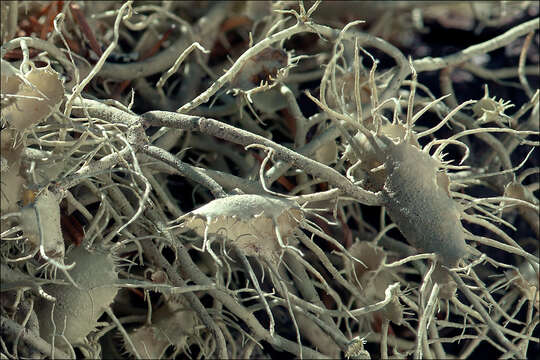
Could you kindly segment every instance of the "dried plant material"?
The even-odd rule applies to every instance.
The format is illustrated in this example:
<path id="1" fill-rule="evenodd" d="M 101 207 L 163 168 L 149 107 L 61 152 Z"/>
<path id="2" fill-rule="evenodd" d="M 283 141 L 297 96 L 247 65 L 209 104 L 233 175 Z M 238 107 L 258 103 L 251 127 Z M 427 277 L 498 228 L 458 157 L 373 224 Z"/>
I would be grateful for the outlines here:
<path id="1" fill-rule="evenodd" d="M 396 271 L 392 268 L 385 268 L 386 255 L 383 249 L 368 242 L 357 242 L 349 249 L 350 255 L 359 260 L 360 262 L 352 262 L 348 259 L 346 269 L 348 279 L 359 287 L 367 300 L 372 303 L 385 299 L 385 291 L 390 285 L 394 283 Z M 379 312 L 375 312 L 374 317 L 378 314 L 398 325 L 403 321 L 403 307 L 396 297 Z"/>
<path id="2" fill-rule="evenodd" d="M 332 141 L 322 146 L 316 151 L 314 155 L 315 159 L 323 164 L 329 165 L 336 162 L 338 153 L 338 146 L 336 142 Z"/>
<path id="3" fill-rule="evenodd" d="M 508 123 L 511 119 L 507 114 L 506 116 L 505 111 L 514 106 L 510 101 L 505 101 L 502 99 L 496 100 L 496 97 L 489 97 L 489 90 L 486 84 L 485 88 L 484 86 L 485 91 L 484 96 L 476 103 L 473 106 L 473 112 L 479 124 L 484 124 L 492 122 L 496 122 L 497 124 Z"/>
<path id="4" fill-rule="evenodd" d="M 31 70 L 23 75 L 24 81 L 19 80 L 19 85 L 17 91 L 5 94 L 16 98 L 10 105 L 2 109 L 2 121 L 7 123 L 9 127 L 21 131 L 39 123 L 43 121 L 55 111 L 57 111 L 64 97 L 64 88 L 57 72 L 52 69 L 50 65 L 43 68 L 32 67 Z M 13 90 L 11 85 L 13 80 L 8 78 L 6 81 L 8 84 L 7 91 Z"/>
<path id="5" fill-rule="evenodd" d="M 358 2 L 351 5 L 333 1 L 187 2 L 129 2 L 21 1 L 1 5 L 1 32 L 0 228 L 2 358 L 249 358 L 280 355 L 297 358 L 498 358 L 534 357 L 538 340 L 538 303 L 540 182 L 538 156 L 539 139 L 538 4 L 529 1 L 482 3 Z"/>
<path id="6" fill-rule="evenodd" d="M 354 359 L 371 360 L 371 356 L 368 351 L 364 348 L 365 343 L 366 343 L 364 339 L 356 338 L 352 340 L 345 353 L 345 358 L 348 359 Z"/>
<path id="7" fill-rule="evenodd" d="M 538 204 L 538 201 L 533 194 L 527 187 L 520 183 L 516 181 L 512 181 L 505 186 L 505 190 L 504 195 L 506 197 L 517 199 L 534 204 Z"/>
<path id="8" fill-rule="evenodd" d="M 17 203 L 21 198 L 23 186 L 26 182 L 20 173 L 21 167 L 21 162 L 20 155 L 22 151 L 22 144 L 17 144 L 14 148 L 12 143 L 13 135 L 9 129 L 5 129 L 0 132 L 0 158 L 1 164 L 0 173 L 1 177 L 0 186 L 0 210 L 2 214 L 4 214 L 17 211 L 19 208 Z"/>
<path id="9" fill-rule="evenodd" d="M 267 196 L 251 195 L 235 195 L 225 198 L 217 199 L 181 217 L 178 221 L 184 221 L 183 226 L 193 230 L 199 235 L 204 237 L 204 243 L 208 244 L 208 234 L 221 234 L 246 255 L 259 257 L 270 260 L 279 258 L 280 251 L 285 247 L 284 240 L 298 227 L 303 218 L 303 212 L 294 201 Z M 203 245 L 203 250 L 208 246 Z"/>
<path id="10" fill-rule="evenodd" d="M 456 283 L 452 280 L 448 272 L 448 270 L 443 267 L 439 264 L 436 264 L 435 268 L 431 276 L 431 278 L 440 288 L 438 295 L 439 299 L 445 300 L 452 299 L 456 295 L 457 287 Z M 429 292 L 432 287 L 428 286 Z"/>
<path id="11" fill-rule="evenodd" d="M 6 101 L 9 100 L 8 95 L 12 95 L 16 93 L 19 89 L 22 80 L 17 77 L 19 70 L 17 69 L 7 61 L 1 59 L 0 62 L 1 65 L 0 78 L 2 101 Z"/>
<path id="12" fill-rule="evenodd" d="M 353 113 L 356 111 L 355 98 L 355 75 L 353 71 L 350 71 L 338 76 L 336 80 L 340 85 L 336 92 L 332 91 L 327 92 L 326 99 L 328 106 L 339 111 L 342 109 L 349 113 Z M 370 99 L 371 91 L 368 85 L 368 78 L 365 76 L 359 76 L 360 90 L 360 100 L 362 104 L 366 105 L 370 103 Z M 384 85 L 378 83 L 377 87 L 379 91 L 383 89 Z"/>
<path id="13" fill-rule="evenodd" d="M 260 85 L 262 83 L 270 83 L 273 78 L 274 80 L 278 72 L 278 71 L 288 65 L 288 55 L 284 50 L 272 48 L 267 48 L 259 54 L 249 59 L 248 60 L 231 83 L 234 88 L 238 88 L 244 90 L 249 90 Z"/>
<path id="14" fill-rule="evenodd" d="M 53 337 L 63 333 L 63 337 L 57 337 L 55 341 L 58 346 L 63 349 L 69 348 L 70 344 L 81 344 L 90 332 L 96 330 L 98 320 L 113 301 L 118 291 L 118 287 L 114 285 L 118 278 L 115 260 L 111 254 L 95 251 L 90 252 L 81 247 L 75 247 L 66 253 L 66 262 L 75 263 L 74 268 L 68 273 L 79 287 L 58 285 L 45 285 L 44 290 L 55 298 L 55 302 L 43 300 L 37 309 L 37 314 L 40 321 L 40 335 L 49 342 Z M 63 274 L 59 274 L 57 279 L 67 280 Z"/>
<path id="15" fill-rule="evenodd" d="M 437 179 L 437 173 L 441 165 L 427 154 L 414 147 L 404 143 L 395 145 L 387 141 L 390 149 L 385 164 L 388 174 L 384 186 L 385 206 L 392 220 L 396 222 L 400 230 L 414 246 L 426 252 L 436 252 L 446 264 L 455 264 L 469 253 L 465 243 L 465 234 L 460 221 L 460 210 L 457 205 L 448 195 L 448 190 L 441 186 Z"/>
<path id="16" fill-rule="evenodd" d="M 386 168 L 383 168 L 384 161 L 381 157 L 378 151 L 363 133 L 360 132 L 354 136 L 358 146 L 355 150 L 351 144 L 347 145 L 343 156 L 353 164 L 358 163 L 358 166 L 354 166 L 353 175 L 364 182 L 364 187 L 369 190 L 375 192 L 382 190 L 388 175 Z M 402 124 L 390 123 L 381 125 L 380 134 L 397 142 L 401 142 L 405 139 L 406 127 Z M 408 141 L 410 146 L 420 147 L 415 134 L 411 134 Z M 375 141 L 379 147 L 385 147 L 384 143 L 376 137 Z M 371 171 L 376 168 L 378 171 Z"/>
<path id="17" fill-rule="evenodd" d="M 18 2 L 2 2 L 0 5 L 0 45 L 12 39 L 15 35 L 17 29 L 18 11 Z"/>
<path id="18" fill-rule="evenodd" d="M 193 335 L 197 321 L 195 314 L 189 307 L 185 300 L 178 298 L 169 298 L 163 306 L 152 314 L 152 324 L 147 324 L 135 329 L 130 333 L 130 337 L 136 348 L 136 352 L 144 359 L 156 359 L 163 358 L 167 349 L 172 345 L 175 349 L 174 354 L 184 351 L 188 343 L 187 342 L 189 336 Z M 129 344 L 123 344 L 129 354 L 134 355 Z"/>
<path id="19" fill-rule="evenodd" d="M 21 210 L 21 223 L 24 234 L 36 248 L 42 247 L 46 255 L 58 259 L 63 259 L 65 251 L 64 241 L 60 224 L 60 210 L 58 197 L 52 192 L 45 188 L 36 198 L 34 202 Z"/>

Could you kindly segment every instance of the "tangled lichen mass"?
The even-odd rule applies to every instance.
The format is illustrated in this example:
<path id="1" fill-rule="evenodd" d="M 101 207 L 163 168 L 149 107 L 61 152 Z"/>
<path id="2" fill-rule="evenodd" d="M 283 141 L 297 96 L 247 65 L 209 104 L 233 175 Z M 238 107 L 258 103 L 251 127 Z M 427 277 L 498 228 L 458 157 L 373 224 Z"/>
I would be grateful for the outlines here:
<path id="1" fill-rule="evenodd" d="M 529 358 L 540 351 L 539 331 L 540 145 L 539 5 L 529 1 L 460 2 L 266 1 L 10 1 L 0 2 L 1 81 L 0 180 L 0 358 L 138 358 L 364 358 L 368 359 Z"/>

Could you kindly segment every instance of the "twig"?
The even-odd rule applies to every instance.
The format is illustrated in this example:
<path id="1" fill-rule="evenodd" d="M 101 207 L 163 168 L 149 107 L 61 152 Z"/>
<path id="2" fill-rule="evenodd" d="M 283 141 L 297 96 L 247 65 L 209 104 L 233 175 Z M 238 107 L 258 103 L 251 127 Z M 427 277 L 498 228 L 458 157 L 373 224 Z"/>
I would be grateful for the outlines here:
<path id="1" fill-rule="evenodd" d="M 489 40 L 469 47 L 454 54 L 443 57 L 431 58 L 431 57 L 415 60 L 413 61 L 413 65 L 417 72 L 433 71 L 462 63 L 478 55 L 485 54 L 492 51 L 507 45 L 519 37 L 534 31 L 538 28 L 538 18 L 536 18 L 516 26 L 502 34 Z"/>
<path id="2" fill-rule="evenodd" d="M 72 89 L 72 93 L 66 102 L 65 106 L 64 115 L 68 117 L 71 113 L 72 104 L 75 98 L 78 97 L 83 90 L 88 84 L 99 72 L 108 57 L 116 47 L 119 39 L 119 26 L 125 11 L 129 7 L 130 9 L 133 1 L 126 1 L 119 10 L 114 25 L 114 38 L 111 44 L 107 48 L 94 66 L 89 74 L 83 80 Z"/>
<path id="3" fill-rule="evenodd" d="M 343 193 L 355 198 L 367 205 L 378 205 L 382 202 L 379 195 L 365 190 L 355 185 L 335 170 L 331 168 L 299 154 L 285 147 L 263 137 L 221 122 L 216 120 L 162 111 L 151 111 L 140 116 L 144 126 L 166 126 L 172 128 L 179 128 L 192 131 L 197 131 L 239 144 L 245 146 L 253 144 L 259 144 L 269 148 L 275 151 L 275 157 L 298 167 L 316 177 L 322 178 L 331 184 L 341 189 Z"/>
<path id="4" fill-rule="evenodd" d="M 47 342 L 32 332 L 26 331 L 22 326 L 18 324 L 14 321 L 3 316 L 0 316 L 0 327 L 1 333 L 6 335 L 15 337 L 20 333 L 20 340 L 25 343 L 34 348 L 38 351 L 48 356 L 52 356 L 52 346 Z M 72 358 L 68 354 L 63 351 L 56 348 L 54 352 L 57 358 L 66 359 Z"/>
<path id="5" fill-rule="evenodd" d="M 444 265 L 442 266 L 447 269 L 449 274 L 456 283 L 458 287 L 477 310 L 480 314 L 483 320 L 487 323 L 489 327 L 494 333 L 501 343 L 510 351 L 518 356 L 520 351 L 516 346 L 507 339 L 501 331 L 498 324 L 493 321 L 491 317 L 479 301 L 477 296 L 467 287 L 459 275 L 452 271 Z"/>

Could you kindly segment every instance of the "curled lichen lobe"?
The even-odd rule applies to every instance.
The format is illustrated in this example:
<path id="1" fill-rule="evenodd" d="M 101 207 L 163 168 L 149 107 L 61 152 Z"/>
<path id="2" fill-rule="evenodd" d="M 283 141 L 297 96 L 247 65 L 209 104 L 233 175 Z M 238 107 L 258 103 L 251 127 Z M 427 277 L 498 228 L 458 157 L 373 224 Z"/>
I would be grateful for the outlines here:
<path id="1" fill-rule="evenodd" d="M 288 199 L 269 196 L 253 195 L 234 195 L 214 200 L 184 216 L 184 227 L 192 229 L 201 236 L 205 234 L 218 234 L 229 240 L 247 256 L 271 257 L 280 251 L 280 246 L 276 236 L 284 238 L 290 235 L 303 219 L 303 212 L 296 202 Z"/>

